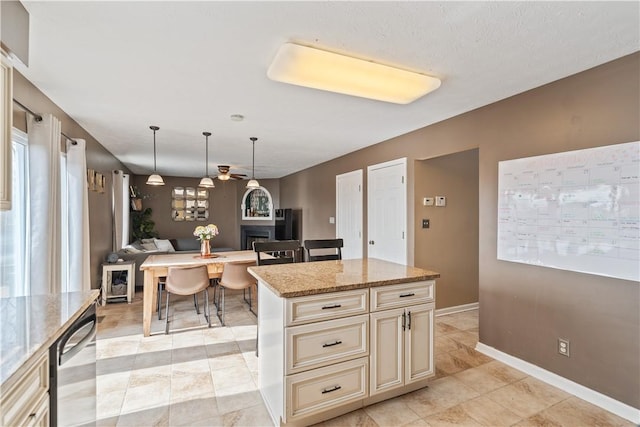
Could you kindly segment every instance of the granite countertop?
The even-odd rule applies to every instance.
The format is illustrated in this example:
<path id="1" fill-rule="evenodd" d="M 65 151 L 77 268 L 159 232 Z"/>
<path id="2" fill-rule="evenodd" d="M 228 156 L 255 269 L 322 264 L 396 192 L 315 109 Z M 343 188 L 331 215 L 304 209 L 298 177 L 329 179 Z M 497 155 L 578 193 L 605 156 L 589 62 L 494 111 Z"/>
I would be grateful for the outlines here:
<path id="1" fill-rule="evenodd" d="M 8 382 L 14 382 L 27 361 L 33 356 L 50 347 L 62 334 L 99 296 L 99 290 L 43 295 L 36 295 L 24 297 L 0 298 L 0 324 L 2 329 L 0 339 L 0 383 L 3 387 L 8 386 Z"/>
<path id="2" fill-rule="evenodd" d="M 434 279 L 440 277 L 439 273 L 432 271 L 371 258 L 336 261 L 325 261 L 249 267 L 248 271 L 275 293 L 279 297 L 287 298 L 347 290 L 412 282 Z"/>

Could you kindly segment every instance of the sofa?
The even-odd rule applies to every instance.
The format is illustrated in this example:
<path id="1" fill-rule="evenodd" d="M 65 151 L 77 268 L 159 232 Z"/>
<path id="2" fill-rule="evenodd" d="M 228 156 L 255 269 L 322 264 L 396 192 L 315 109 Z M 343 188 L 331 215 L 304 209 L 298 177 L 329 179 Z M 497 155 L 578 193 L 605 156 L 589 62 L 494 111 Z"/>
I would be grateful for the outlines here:
<path id="1" fill-rule="evenodd" d="M 118 256 L 125 261 L 135 261 L 135 275 L 136 287 L 142 287 L 144 283 L 144 272 L 140 270 L 140 267 L 147 257 L 151 255 L 174 253 L 192 253 L 197 254 L 200 250 L 200 241 L 194 237 L 189 237 L 185 238 L 161 239 L 152 238 L 134 242 L 124 247 L 118 251 Z M 231 251 L 235 249 L 225 247 L 212 247 L 211 252 L 220 252 Z"/>

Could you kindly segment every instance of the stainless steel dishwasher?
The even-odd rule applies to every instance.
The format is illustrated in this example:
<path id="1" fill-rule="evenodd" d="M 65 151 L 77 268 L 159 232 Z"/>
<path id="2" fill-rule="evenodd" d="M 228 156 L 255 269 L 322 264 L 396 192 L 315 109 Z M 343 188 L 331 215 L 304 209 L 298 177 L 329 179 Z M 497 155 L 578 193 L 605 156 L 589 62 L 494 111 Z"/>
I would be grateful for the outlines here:
<path id="1" fill-rule="evenodd" d="M 49 363 L 50 367 L 50 426 L 86 426 L 95 425 L 96 421 L 96 349 L 95 340 L 97 327 L 96 312 L 96 303 L 94 302 L 67 330 L 50 349 Z"/>

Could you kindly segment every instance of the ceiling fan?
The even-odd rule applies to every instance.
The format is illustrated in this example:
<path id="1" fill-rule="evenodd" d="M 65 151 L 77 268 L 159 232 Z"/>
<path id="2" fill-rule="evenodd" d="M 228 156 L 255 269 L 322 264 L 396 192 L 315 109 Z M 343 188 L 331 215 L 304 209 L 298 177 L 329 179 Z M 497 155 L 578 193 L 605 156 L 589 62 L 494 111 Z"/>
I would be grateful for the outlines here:
<path id="1" fill-rule="evenodd" d="M 219 173 L 217 177 L 220 180 L 225 181 L 231 179 L 240 180 L 245 178 L 247 174 L 242 174 L 230 173 L 230 166 L 226 165 L 218 165 L 218 169 Z"/>

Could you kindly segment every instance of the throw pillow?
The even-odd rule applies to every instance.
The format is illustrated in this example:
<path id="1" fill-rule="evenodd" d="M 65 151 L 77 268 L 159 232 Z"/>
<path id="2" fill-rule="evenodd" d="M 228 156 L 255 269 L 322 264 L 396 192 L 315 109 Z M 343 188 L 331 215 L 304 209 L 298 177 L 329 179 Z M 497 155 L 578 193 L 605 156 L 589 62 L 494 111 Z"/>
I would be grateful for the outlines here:
<path id="1" fill-rule="evenodd" d="M 154 242 L 150 242 L 152 243 L 142 243 L 142 246 L 145 251 L 157 251 L 158 249 Z"/>
<path id="2" fill-rule="evenodd" d="M 122 248 L 122 252 L 131 254 L 143 252 L 141 250 L 131 245 L 127 245 Z"/>
<path id="3" fill-rule="evenodd" d="M 146 239 L 141 239 L 141 242 L 144 243 L 154 243 L 155 238 L 150 238 Z"/>
<path id="4" fill-rule="evenodd" d="M 163 251 L 171 252 L 175 252 L 175 250 L 173 246 L 169 240 L 159 239 L 154 239 L 154 242 L 158 250 Z"/>

